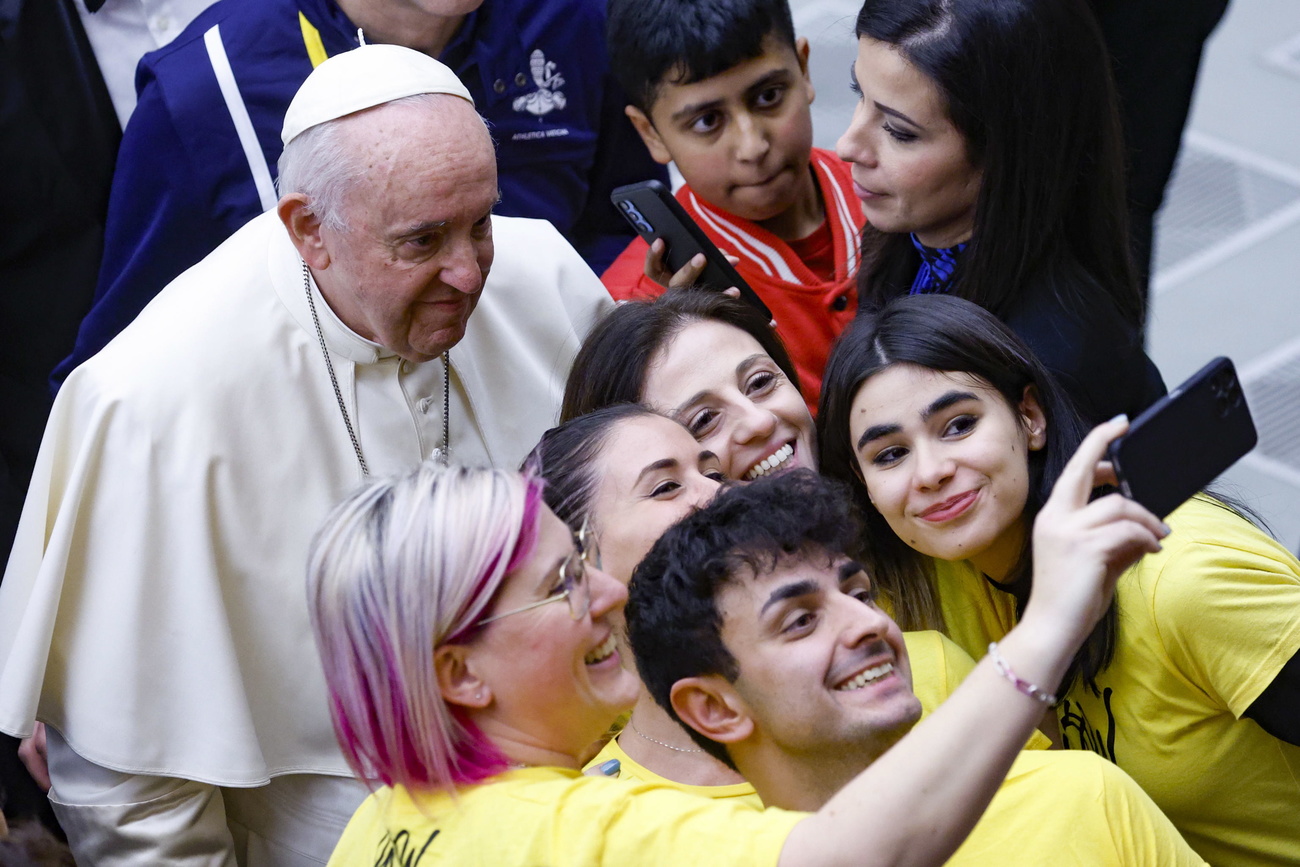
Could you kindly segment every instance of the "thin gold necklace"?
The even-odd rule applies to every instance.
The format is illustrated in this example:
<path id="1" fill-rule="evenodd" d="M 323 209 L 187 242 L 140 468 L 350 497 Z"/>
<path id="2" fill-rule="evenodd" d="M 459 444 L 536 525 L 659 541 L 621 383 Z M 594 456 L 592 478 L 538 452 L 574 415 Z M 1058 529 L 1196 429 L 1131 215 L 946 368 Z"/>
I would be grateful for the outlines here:
<path id="1" fill-rule="evenodd" d="M 632 719 L 629 718 L 628 725 L 636 735 L 644 739 L 651 742 L 674 751 L 684 753 L 700 753 L 705 751 L 700 748 L 682 748 L 660 741 L 641 732 L 636 726 Z"/>

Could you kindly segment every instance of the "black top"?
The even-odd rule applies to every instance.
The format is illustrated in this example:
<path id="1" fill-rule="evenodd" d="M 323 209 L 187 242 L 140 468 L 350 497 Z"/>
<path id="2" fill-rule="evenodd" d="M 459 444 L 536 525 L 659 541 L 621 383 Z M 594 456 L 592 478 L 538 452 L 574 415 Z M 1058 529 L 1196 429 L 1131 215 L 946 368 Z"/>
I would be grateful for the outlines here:
<path id="1" fill-rule="evenodd" d="M 1141 331 L 1129 324 L 1091 278 L 1081 275 L 1086 284 L 1056 292 L 1049 284 L 1030 285 L 1011 309 L 998 315 L 1031 349 L 1062 386 L 1085 422 L 1093 426 L 1125 412 L 1131 419 L 1168 392 L 1158 369 L 1145 353 Z M 908 293 L 921 262 L 920 255 L 909 246 L 895 268 L 886 267 L 876 278 L 885 280 L 888 298 Z"/>

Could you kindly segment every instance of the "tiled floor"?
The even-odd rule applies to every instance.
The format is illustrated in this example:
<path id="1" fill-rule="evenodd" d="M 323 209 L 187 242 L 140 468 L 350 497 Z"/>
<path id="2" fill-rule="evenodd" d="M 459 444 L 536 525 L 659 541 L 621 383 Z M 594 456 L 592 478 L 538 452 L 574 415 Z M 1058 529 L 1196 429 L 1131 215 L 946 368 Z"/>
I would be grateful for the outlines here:
<path id="1" fill-rule="evenodd" d="M 1148 337 L 1150 353 L 1172 387 L 1217 354 L 1233 358 L 1243 379 L 1261 437 L 1260 446 L 1220 479 L 1220 485 L 1259 511 L 1276 535 L 1293 550 L 1300 549 L 1300 4 L 1293 0 L 1235 0 L 1207 47 L 1179 168 L 1170 187 L 1158 227 L 1154 298 Z M 851 31 L 859 3 L 854 0 L 792 0 L 796 28 L 812 43 L 812 71 L 818 95 L 813 111 L 817 145 L 831 148 L 851 115 L 853 99 L 848 90 L 848 72 L 857 48 Z"/>

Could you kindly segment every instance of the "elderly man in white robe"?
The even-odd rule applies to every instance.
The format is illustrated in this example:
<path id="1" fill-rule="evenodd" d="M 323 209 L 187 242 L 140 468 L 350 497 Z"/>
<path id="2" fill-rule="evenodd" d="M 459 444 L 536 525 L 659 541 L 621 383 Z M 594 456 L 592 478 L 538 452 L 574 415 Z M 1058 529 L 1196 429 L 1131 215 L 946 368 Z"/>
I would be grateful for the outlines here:
<path id="1" fill-rule="evenodd" d="M 491 216 L 498 193 L 492 142 L 463 85 L 438 61 L 396 46 L 367 46 L 326 61 L 307 79 L 285 115 L 280 202 L 163 290 L 131 327 L 70 376 L 53 410 L 0 596 L 0 730 L 27 737 L 37 719 L 47 724 L 52 801 L 80 862 L 97 865 L 323 864 L 365 789 L 354 781 L 336 745 L 307 615 L 303 575 L 310 536 L 330 507 L 371 474 L 391 474 L 440 452 L 463 462 L 513 467 L 555 419 L 568 364 L 594 318 L 611 303 L 596 277 L 550 223 Z"/>

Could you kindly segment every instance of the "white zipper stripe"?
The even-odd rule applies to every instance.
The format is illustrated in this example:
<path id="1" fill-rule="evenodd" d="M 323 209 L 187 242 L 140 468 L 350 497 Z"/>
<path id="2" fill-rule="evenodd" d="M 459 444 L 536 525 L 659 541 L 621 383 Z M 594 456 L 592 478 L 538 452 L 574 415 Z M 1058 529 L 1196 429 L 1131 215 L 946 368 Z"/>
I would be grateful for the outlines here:
<path id="1" fill-rule="evenodd" d="M 856 272 L 859 253 L 859 240 L 857 227 L 854 221 L 847 201 L 841 188 L 835 180 L 830 168 L 824 166 L 823 162 L 823 169 L 826 173 L 830 181 L 828 185 L 832 190 L 835 200 L 837 218 L 844 234 L 846 253 L 846 274 L 851 276 Z"/>
<path id="2" fill-rule="evenodd" d="M 801 282 L 778 251 L 735 226 L 731 226 L 732 231 L 748 244 L 774 268 L 778 277 L 786 282 L 797 283 Z M 714 216 L 706 213 L 700 208 L 701 213 L 721 235 L 722 230 Z M 773 270 L 764 268 L 770 276 Z"/>
<path id="3" fill-rule="evenodd" d="M 219 30 L 219 25 L 215 25 L 204 34 L 204 43 L 221 92 L 234 125 L 254 182 L 263 211 L 270 209 L 277 201 L 274 185 L 244 101 L 236 83 Z"/>
<path id="4" fill-rule="evenodd" d="M 769 277 L 775 276 L 775 272 L 769 265 L 756 251 L 748 249 L 744 241 L 735 234 L 735 228 L 729 224 L 725 225 L 717 218 L 703 208 L 693 192 L 688 190 L 687 194 L 689 202 L 698 218 L 729 242 L 738 256 L 749 260 Z"/>

